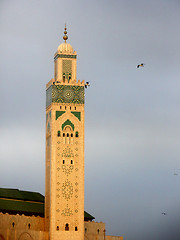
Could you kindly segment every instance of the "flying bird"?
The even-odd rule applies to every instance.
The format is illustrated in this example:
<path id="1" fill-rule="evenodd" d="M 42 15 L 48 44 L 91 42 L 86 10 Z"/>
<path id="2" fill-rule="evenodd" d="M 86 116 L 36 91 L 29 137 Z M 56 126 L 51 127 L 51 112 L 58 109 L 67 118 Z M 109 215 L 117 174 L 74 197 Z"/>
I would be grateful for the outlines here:
<path id="1" fill-rule="evenodd" d="M 143 66 L 146 64 L 142 63 L 138 65 L 137 64 L 137 68 L 141 67 L 145 67 Z"/>
<path id="2" fill-rule="evenodd" d="M 173 174 L 176 176 L 179 174 L 175 173 Z"/>
<path id="3" fill-rule="evenodd" d="M 162 215 L 167 215 L 167 213 L 166 212 L 162 212 Z"/>
<path id="4" fill-rule="evenodd" d="M 86 88 L 90 86 L 89 82 L 86 82 L 85 84 L 85 88 Z"/>

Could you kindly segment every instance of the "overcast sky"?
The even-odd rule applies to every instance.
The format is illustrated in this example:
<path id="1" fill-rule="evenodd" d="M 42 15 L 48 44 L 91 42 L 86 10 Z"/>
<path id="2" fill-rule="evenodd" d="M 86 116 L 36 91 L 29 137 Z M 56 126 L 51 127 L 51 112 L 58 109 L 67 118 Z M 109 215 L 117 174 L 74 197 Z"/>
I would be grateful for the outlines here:
<path id="1" fill-rule="evenodd" d="M 63 41 L 63 29 L 66 21 L 69 39 L 68 41 L 78 53 L 77 75 L 79 80 L 89 81 L 91 86 L 86 90 L 85 123 L 85 210 L 96 217 L 96 221 L 102 221 L 106 223 L 107 234 L 124 236 L 124 240 L 180 240 L 180 85 L 180 0 L 113 0 L 109 1 L 57 0 L 52 1 L 42 0 L 0 0 L 0 105 L 1 113 L 0 124 L 0 187 L 14 188 L 45 193 L 45 85 L 54 75 L 54 67 L 53 58 L 57 48 Z M 138 63 L 146 63 L 143 68 L 136 69 Z M 161 212 L 168 212 L 165 216 Z"/>

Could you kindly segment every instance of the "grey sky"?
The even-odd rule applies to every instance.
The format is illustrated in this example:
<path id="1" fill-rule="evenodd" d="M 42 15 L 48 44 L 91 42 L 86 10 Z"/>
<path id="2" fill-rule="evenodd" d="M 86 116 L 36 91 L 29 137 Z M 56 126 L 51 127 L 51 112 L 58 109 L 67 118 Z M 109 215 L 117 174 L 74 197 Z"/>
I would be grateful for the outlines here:
<path id="1" fill-rule="evenodd" d="M 86 94 L 85 151 L 85 207 L 88 212 L 96 217 L 96 221 L 105 221 L 108 234 L 117 235 L 123 235 L 125 240 L 162 240 L 170 239 L 175 240 L 180 238 L 180 161 L 180 93 L 180 1 L 172 0 L 153 0 L 149 1 L 137 0 L 86 1 L 36 0 L 27 1 L 19 0 L 0 0 L 0 76 L 1 82 L 0 97 L 1 117 L 0 140 L 0 182 L 1 187 L 16 188 L 44 193 L 45 163 L 45 85 L 53 77 L 54 71 L 53 56 L 58 46 L 62 41 L 64 23 L 66 22 L 69 37 L 68 41 L 78 53 L 78 66 L 77 71 L 78 79 L 90 81 L 91 85 Z M 136 65 L 142 62 L 146 63 L 144 68 L 137 69 Z M 164 211 L 169 213 L 165 216 L 161 215 Z M 179 174 L 175 177 L 174 172 Z"/>

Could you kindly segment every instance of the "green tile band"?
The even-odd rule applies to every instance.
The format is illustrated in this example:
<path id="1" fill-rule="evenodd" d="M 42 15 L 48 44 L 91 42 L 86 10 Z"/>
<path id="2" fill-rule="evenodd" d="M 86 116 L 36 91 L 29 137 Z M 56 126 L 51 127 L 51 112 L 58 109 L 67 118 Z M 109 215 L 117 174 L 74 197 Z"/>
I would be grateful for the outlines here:
<path id="1" fill-rule="evenodd" d="M 79 119 L 80 122 L 81 120 L 81 112 L 77 112 L 71 111 L 72 114 Z"/>
<path id="2" fill-rule="evenodd" d="M 57 85 L 52 85 L 52 102 L 61 103 L 69 103 L 84 104 L 84 88 L 83 86 L 79 86 Z"/>
<path id="3" fill-rule="evenodd" d="M 68 119 L 62 124 L 62 130 L 63 130 L 65 126 L 70 125 L 72 128 L 74 132 L 74 126 L 72 122 Z"/>
<path id="4" fill-rule="evenodd" d="M 58 58 L 71 58 L 76 59 L 77 57 L 77 55 L 68 55 L 62 54 L 58 54 L 54 57 L 54 61 Z"/>
<path id="5" fill-rule="evenodd" d="M 47 107 L 52 103 L 67 103 L 80 104 L 84 104 L 84 87 L 82 86 L 63 85 L 54 85 L 56 84 L 52 85 L 46 90 L 46 107 Z"/>
<path id="6" fill-rule="evenodd" d="M 56 111 L 56 120 L 63 114 L 66 112 L 64 111 Z"/>

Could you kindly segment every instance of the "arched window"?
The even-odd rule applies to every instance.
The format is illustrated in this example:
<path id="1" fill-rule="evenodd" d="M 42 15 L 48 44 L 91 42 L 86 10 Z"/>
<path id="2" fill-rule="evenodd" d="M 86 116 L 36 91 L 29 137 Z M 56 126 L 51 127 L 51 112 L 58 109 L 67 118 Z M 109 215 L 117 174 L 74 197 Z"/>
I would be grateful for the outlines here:
<path id="1" fill-rule="evenodd" d="M 29 230 L 31 226 L 29 222 L 28 226 Z"/>
<path id="2" fill-rule="evenodd" d="M 85 234 L 87 232 L 87 228 L 85 228 Z"/>
<path id="3" fill-rule="evenodd" d="M 60 137 L 60 131 L 58 131 L 57 134 L 58 137 Z"/>
<path id="4" fill-rule="evenodd" d="M 63 82 L 65 82 L 65 74 L 63 74 Z"/>
<path id="5" fill-rule="evenodd" d="M 71 137 L 73 137 L 73 134 L 71 132 Z"/>
<path id="6" fill-rule="evenodd" d="M 65 160 L 63 160 L 63 164 L 65 164 Z"/>
<path id="7" fill-rule="evenodd" d="M 15 223 L 13 221 L 12 225 L 14 229 L 15 226 Z"/>
<path id="8" fill-rule="evenodd" d="M 69 80 L 71 80 L 71 73 L 69 73 Z"/>
<path id="9" fill-rule="evenodd" d="M 73 160 L 71 160 L 71 164 L 73 164 Z"/>
<path id="10" fill-rule="evenodd" d="M 78 137 L 79 137 L 79 134 L 77 130 L 75 136 Z"/>
<path id="11" fill-rule="evenodd" d="M 77 225 L 75 228 L 75 231 L 78 231 Z"/>
<path id="12" fill-rule="evenodd" d="M 67 222 L 65 226 L 65 231 L 69 231 L 69 224 Z"/>
<path id="13" fill-rule="evenodd" d="M 59 226 L 57 226 L 56 230 L 59 231 Z"/>
<path id="14" fill-rule="evenodd" d="M 63 144 L 71 144 L 73 143 L 73 139 L 69 138 L 72 136 L 74 129 L 74 125 L 70 122 L 72 121 L 68 120 L 64 122 L 62 126 L 62 131 L 64 132 L 60 134 L 62 135 L 66 138 L 63 139 Z"/>
<path id="15" fill-rule="evenodd" d="M 99 235 L 100 230 L 98 229 L 97 231 Z"/>

